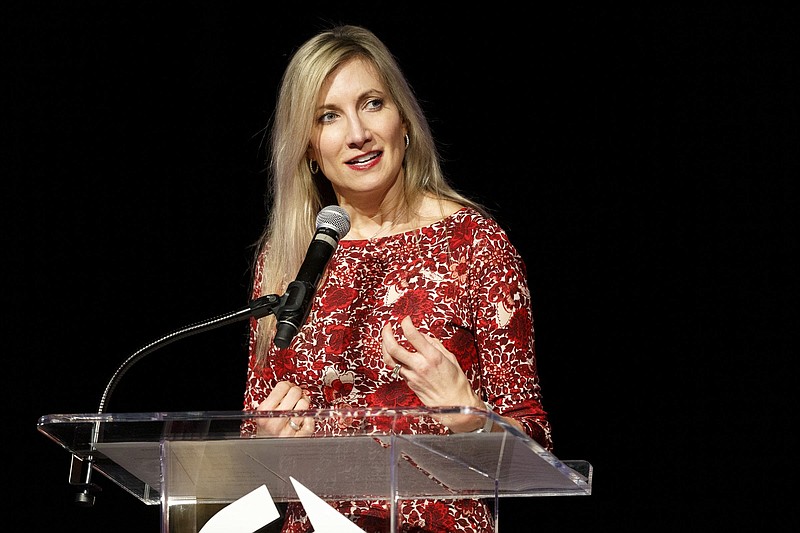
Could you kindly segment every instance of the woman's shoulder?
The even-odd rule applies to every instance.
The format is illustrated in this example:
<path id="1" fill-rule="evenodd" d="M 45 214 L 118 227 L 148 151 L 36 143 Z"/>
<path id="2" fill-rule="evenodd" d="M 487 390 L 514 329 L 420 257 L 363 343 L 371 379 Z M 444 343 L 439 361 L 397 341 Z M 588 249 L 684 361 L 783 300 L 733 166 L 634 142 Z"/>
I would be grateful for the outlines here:
<path id="1" fill-rule="evenodd" d="M 460 205 L 447 216 L 442 220 L 448 221 L 452 224 L 467 226 L 474 231 L 483 231 L 491 233 L 499 232 L 504 233 L 503 229 L 492 216 L 485 211 L 475 207 L 467 205 Z"/>
<path id="2" fill-rule="evenodd" d="M 419 221 L 419 225 L 423 227 L 448 218 L 457 212 L 464 208 L 464 206 L 454 201 L 447 199 L 439 199 L 425 195 L 422 199 L 416 209 L 416 211 Z"/>
<path id="3" fill-rule="evenodd" d="M 481 224 L 487 223 L 491 226 L 496 226 L 494 219 L 487 213 L 479 208 L 463 204 L 453 200 L 447 199 L 439 199 L 430 197 L 426 197 L 421 203 L 418 209 L 419 225 L 423 227 L 442 221 L 455 220 L 466 220 L 468 219 Z"/>

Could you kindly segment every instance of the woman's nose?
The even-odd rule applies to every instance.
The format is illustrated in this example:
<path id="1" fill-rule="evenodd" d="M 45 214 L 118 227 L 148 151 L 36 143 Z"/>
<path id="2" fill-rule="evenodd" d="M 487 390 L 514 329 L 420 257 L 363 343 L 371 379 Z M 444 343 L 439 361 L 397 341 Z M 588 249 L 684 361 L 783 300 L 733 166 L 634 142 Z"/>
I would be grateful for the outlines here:
<path id="1" fill-rule="evenodd" d="M 347 142 L 350 147 L 354 147 L 361 148 L 366 142 L 370 141 L 372 137 L 370 132 L 362 121 L 358 119 L 351 121 L 349 129 Z"/>

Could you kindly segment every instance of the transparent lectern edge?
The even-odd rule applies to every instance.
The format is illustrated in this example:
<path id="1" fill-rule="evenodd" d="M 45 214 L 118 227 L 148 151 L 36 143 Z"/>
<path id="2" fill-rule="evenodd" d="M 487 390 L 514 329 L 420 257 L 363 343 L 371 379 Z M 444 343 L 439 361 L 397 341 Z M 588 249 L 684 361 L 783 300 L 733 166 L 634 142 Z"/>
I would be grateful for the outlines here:
<path id="1" fill-rule="evenodd" d="M 58 444 L 69 450 L 69 446 L 49 431 L 47 427 L 54 427 L 58 424 L 128 422 L 144 421 L 159 422 L 199 420 L 232 420 L 243 421 L 247 419 L 267 417 L 309 416 L 314 417 L 365 416 L 429 416 L 435 414 L 472 414 L 492 418 L 494 424 L 498 425 L 511 435 L 523 441 L 535 453 L 554 459 L 554 466 L 563 464 L 528 435 L 506 421 L 495 412 L 471 407 L 457 407 L 433 408 L 418 407 L 412 408 L 356 408 L 347 410 L 335 409 L 313 409 L 301 411 L 201 411 L 169 412 L 52 414 L 41 416 L 37 424 L 39 431 Z M 575 472 L 584 479 L 588 478 L 579 469 Z"/>
<path id="2" fill-rule="evenodd" d="M 147 505 L 160 505 L 162 501 L 160 490 L 151 486 L 129 473 L 124 469 L 112 462 L 106 464 L 95 462 L 93 468 L 124 491 Z"/>
<path id="3" fill-rule="evenodd" d="M 497 424 L 503 427 L 506 432 L 518 438 L 532 451 L 540 456 L 578 485 L 586 488 L 586 494 L 590 494 L 591 488 L 593 469 L 592 465 L 586 461 L 582 460 L 561 460 L 528 435 L 509 423 L 499 415 L 492 411 L 483 411 L 478 409 L 464 408 L 478 414 L 484 414 L 493 419 L 493 423 Z"/>
<path id="4" fill-rule="evenodd" d="M 38 430 L 53 441 L 72 452 L 82 456 L 91 453 L 92 443 L 91 433 L 79 436 L 78 431 L 99 432 L 104 425 L 116 424 L 115 434 L 120 435 L 118 430 L 130 424 L 143 423 L 166 424 L 173 422 L 208 422 L 212 424 L 206 430 L 209 434 L 222 432 L 231 436 L 239 432 L 241 423 L 256 418 L 281 418 L 298 416 L 325 419 L 347 417 L 367 418 L 372 417 L 429 417 L 434 415 L 460 413 L 473 414 L 486 417 L 492 417 L 494 422 L 519 438 L 529 438 L 503 421 L 499 416 L 494 413 L 468 407 L 451 407 L 445 408 L 357 408 L 344 410 L 340 409 L 321 409 L 290 411 L 198 411 L 176 412 L 52 414 L 39 417 Z M 145 433 L 150 439 L 158 430 L 156 425 Z M 82 449 L 78 447 L 76 439 L 89 446 Z M 376 433 L 390 435 L 394 433 L 390 430 Z M 135 434 L 131 432 L 130 437 L 137 441 Z M 130 428 L 139 430 L 134 424 Z M 224 423 L 224 427 L 217 424 Z"/>
<path id="5" fill-rule="evenodd" d="M 307 417 L 364 416 L 429 416 L 433 414 L 482 414 L 492 416 L 496 422 L 502 422 L 499 416 L 490 411 L 464 406 L 428 408 L 423 407 L 365 408 L 354 408 L 346 410 L 329 408 L 325 408 L 291 411 L 256 411 L 252 410 L 230 411 L 198 411 L 164 412 L 84 413 L 67 414 L 61 413 L 44 415 L 39 418 L 37 425 L 41 426 L 57 423 L 95 422 L 176 421 L 207 419 L 239 419 L 243 420 L 248 418 L 300 416 Z"/>
<path id="6" fill-rule="evenodd" d="M 128 413 L 111 413 L 55 414 L 42 416 L 39 420 L 39 429 L 58 444 L 65 445 L 47 431 L 47 425 L 59 425 L 63 423 L 93 423 L 136 421 L 161 421 L 211 419 L 242 420 L 256 416 L 290 416 L 290 411 L 257 412 L 239 411 L 222 411 L 208 412 L 193 411 L 189 412 Z M 369 414 L 386 416 L 395 414 L 399 416 L 418 415 L 426 416 L 435 413 L 473 413 L 490 417 L 507 432 L 521 438 L 525 445 L 538 454 L 543 456 L 557 468 L 564 470 L 581 485 L 587 487 L 586 494 L 590 493 L 592 473 L 592 466 L 584 461 L 561 461 L 548 452 L 528 436 L 506 422 L 496 413 L 468 407 L 433 409 L 354 409 L 349 412 L 353 414 Z M 157 504 L 161 501 L 159 491 L 140 480 L 138 484 L 132 484 L 124 479 L 127 473 L 123 473 L 123 479 L 118 479 L 119 473 L 113 472 L 114 466 L 95 464 L 95 468 L 106 477 L 126 491 L 147 504 Z M 318 409 L 303 412 L 317 415 L 342 416 L 342 410 Z"/>
<path id="7" fill-rule="evenodd" d="M 465 406 L 457 407 L 431 408 L 420 407 L 406 408 L 355 408 L 344 411 L 340 409 L 313 409 L 301 411 L 209 411 L 106 413 L 53 414 L 40 416 L 37 428 L 49 438 L 69 450 L 69 446 L 62 442 L 47 430 L 48 426 L 60 424 L 79 423 L 97 423 L 145 421 L 160 422 L 198 420 L 234 420 L 243 421 L 247 419 L 267 417 L 307 416 L 318 417 L 357 416 L 429 416 L 433 414 L 472 414 L 492 418 L 494 424 L 501 426 L 506 432 L 523 441 L 533 452 L 554 459 L 553 465 L 571 469 L 563 464 L 528 435 L 506 421 L 495 412 Z M 578 476 L 587 479 L 581 472 L 575 471 Z"/>
<path id="8" fill-rule="evenodd" d="M 582 460 L 563 460 L 562 463 L 575 472 L 584 479 L 586 480 L 587 485 L 591 486 L 593 475 L 593 466 L 588 461 Z"/>

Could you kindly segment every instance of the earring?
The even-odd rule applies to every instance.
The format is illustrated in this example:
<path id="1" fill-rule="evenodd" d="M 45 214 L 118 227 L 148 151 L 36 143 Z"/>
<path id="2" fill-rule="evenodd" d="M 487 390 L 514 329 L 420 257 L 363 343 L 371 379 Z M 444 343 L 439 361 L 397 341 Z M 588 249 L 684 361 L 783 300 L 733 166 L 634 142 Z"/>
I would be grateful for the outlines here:
<path id="1" fill-rule="evenodd" d="M 311 159 L 309 159 L 308 164 L 309 169 L 312 175 L 316 175 L 317 174 L 319 170 L 319 166 L 315 160 Z"/>
<path id="2" fill-rule="evenodd" d="M 404 136 L 405 143 L 405 147 L 408 148 L 410 143 L 410 139 L 408 134 L 407 132 Z"/>

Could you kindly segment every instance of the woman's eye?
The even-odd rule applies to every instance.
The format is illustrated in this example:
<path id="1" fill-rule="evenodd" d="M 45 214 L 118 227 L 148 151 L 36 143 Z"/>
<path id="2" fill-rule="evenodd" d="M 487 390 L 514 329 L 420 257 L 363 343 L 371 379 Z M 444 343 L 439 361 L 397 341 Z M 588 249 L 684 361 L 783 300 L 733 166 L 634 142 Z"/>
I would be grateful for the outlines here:
<path id="1" fill-rule="evenodd" d="M 371 110 L 380 109 L 383 105 L 384 102 L 383 99 L 377 98 L 376 99 L 372 99 L 367 102 L 366 104 L 366 108 Z"/>
<path id="2" fill-rule="evenodd" d="M 336 119 L 337 115 L 333 112 L 326 112 L 319 117 L 319 122 L 320 122 L 324 123 L 331 122 Z"/>

